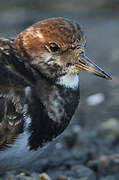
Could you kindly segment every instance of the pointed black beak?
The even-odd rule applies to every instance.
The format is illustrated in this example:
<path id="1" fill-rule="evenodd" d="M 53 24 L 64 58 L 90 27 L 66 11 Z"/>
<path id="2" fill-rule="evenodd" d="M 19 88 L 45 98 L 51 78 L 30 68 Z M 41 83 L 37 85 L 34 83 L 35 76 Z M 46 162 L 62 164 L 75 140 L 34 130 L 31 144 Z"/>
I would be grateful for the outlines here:
<path id="1" fill-rule="evenodd" d="M 75 65 L 75 67 L 77 70 L 86 72 L 99 76 L 108 80 L 109 80 L 113 79 L 104 71 L 94 63 L 86 56 L 83 54 L 84 55 L 80 55 L 79 59 Z"/>

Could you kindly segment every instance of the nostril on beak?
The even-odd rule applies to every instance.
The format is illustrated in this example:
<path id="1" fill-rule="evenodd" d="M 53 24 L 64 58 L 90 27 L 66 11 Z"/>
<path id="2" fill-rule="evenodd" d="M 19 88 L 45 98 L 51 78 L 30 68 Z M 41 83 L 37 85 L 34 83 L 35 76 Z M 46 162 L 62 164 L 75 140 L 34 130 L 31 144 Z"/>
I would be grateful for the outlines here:
<path id="1" fill-rule="evenodd" d="M 81 59 L 79 59 L 79 62 L 84 65 L 86 65 L 86 62 Z"/>
<path id="2" fill-rule="evenodd" d="M 80 61 L 81 64 L 86 65 L 86 63 L 83 58 L 83 56 L 80 56 L 77 61 L 78 64 Z"/>

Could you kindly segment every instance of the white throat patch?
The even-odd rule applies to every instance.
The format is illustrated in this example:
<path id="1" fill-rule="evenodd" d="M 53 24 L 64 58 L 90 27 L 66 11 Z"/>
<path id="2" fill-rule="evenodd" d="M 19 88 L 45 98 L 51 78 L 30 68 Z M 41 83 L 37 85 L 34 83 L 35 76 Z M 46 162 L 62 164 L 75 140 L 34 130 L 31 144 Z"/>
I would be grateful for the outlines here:
<path id="1" fill-rule="evenodd" d="M 59 78 L 57 82 L 56 83 L 67 88 L 76 89 L 78 88 L 79 82 L 79 78 L 77 74 L 68 74 L 66 75 L 65 75 Z"/>

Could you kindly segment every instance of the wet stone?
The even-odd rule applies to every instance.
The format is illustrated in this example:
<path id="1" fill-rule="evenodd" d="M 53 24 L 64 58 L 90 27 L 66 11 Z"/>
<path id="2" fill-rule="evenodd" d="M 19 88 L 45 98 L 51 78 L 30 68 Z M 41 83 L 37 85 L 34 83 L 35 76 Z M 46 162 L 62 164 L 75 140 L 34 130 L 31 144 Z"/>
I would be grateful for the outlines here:
<path id="1" fill-rule="evenodd" d="M 115 177 L 110 175 L 110 176 L 101 177 L 99 180 L 118 180 L 116 179 L 115 178 Z"/>
<path id="2" fill-rule="evenodd" d="M 80 165 L 72 167 L 72 171 L 73 171 L 75 177 L 80 178 L 83 180 L 83 178 L 86 179 L 87 177 L 87 180 L 96 180 L 95 172 L 94 172 L 90 169 L 89 168 L 82 165 Z"/>
<path id="3" fill-rule="evenodd" d="M 91 106 L 93 106 L 97 105 L 101 103 L 105 100 L 105 98 L 104 94 L 100 93 L 95 94 L 91 95 L 86 99 L 87 104 Z"/>
<path id="4" fill-rule="evenodd" d="M 69 128 L 71 129 L 65 133 L 64 138 L 65 143 L 69 149 L 73 148 L 80 140 L 81 128 L 79 125 L 76 124 L 71 127 L 73 128 Z"/>
<path id="5" fill-rule="evenodd" d="M 108 120 L 100 124 L 99 130 L 98 132 L 98 136 L 99 136 L 109 144 L 111 145 L 112 143 L 112 145 L 117 142 L 118 144 L 119 134 L 119 119 L 113 117 L 109 119 Z"/>
<path id="6" fill-rule="evenodd" d="M 40 173 L 39 180 L 51 180 L 51 179 L 46 173 L 42 173 L 41 175 Z"/>
<path id="7" fill-rule="evenodd" d="M 119 135 L 119 120 L 115 118 L 112 118 L 108 119 L 105 123 L 104 121 L 101 125 L 101 127 L 103 130 L 113 132 L 115 134 Z"/>
<path id="8" fill-rule="evenodd" d="M 108 174 L 109 175 L 110 173 L 110 177 L 110 178 L 115 177 L 115 179 L 113 180 L 118 180 L 119 179 L 119 175 L 118 171 L 119 167 L 119 154 L 115 154 L 111 155 L 103 155 L 101 156 L 96 160 L 89 161 L 88 164 L 89 167 L 97 172 L 97 175 L 102 176 L 100 175 L 105 176 Z M 112 175 L 113 173 L 113 176 L 111 176 Z M 108 180 L 109 180 L 109 179 L 105 179 Z M 111 179 L 112 180 L 114 179 Z"/>
<path id="9" fill-rule="evenodd" d="M 67 180 L 69 179 L 65 176 L 58 176 L 56 180 Z"/>

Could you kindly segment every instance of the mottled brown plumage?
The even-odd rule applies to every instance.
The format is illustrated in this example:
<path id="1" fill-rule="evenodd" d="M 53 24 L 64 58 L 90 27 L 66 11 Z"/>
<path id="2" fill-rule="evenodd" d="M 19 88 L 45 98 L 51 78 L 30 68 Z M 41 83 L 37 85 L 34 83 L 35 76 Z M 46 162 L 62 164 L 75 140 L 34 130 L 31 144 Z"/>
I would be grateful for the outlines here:
<path id="1" fill-rule="evenodd" d="M 33 25 L 22 32 L 14 39 L 8 39 L 0 38 L 0 110 L 0 155 L 0 168 L 10 168 L 20 167 L 38 157 L 44 146 L 45 145 L 61 134 L 68 125 L 74 113 L 79 101 L 79 72 L 84 71 L 109 79 L 111 77 L 103 71 L 92 62 L 89 58 L 85 56 L 85 46 L 86 40 L 82 29 L 79 24 L 64 18 L 52 18 L 41 21 Z"/>

